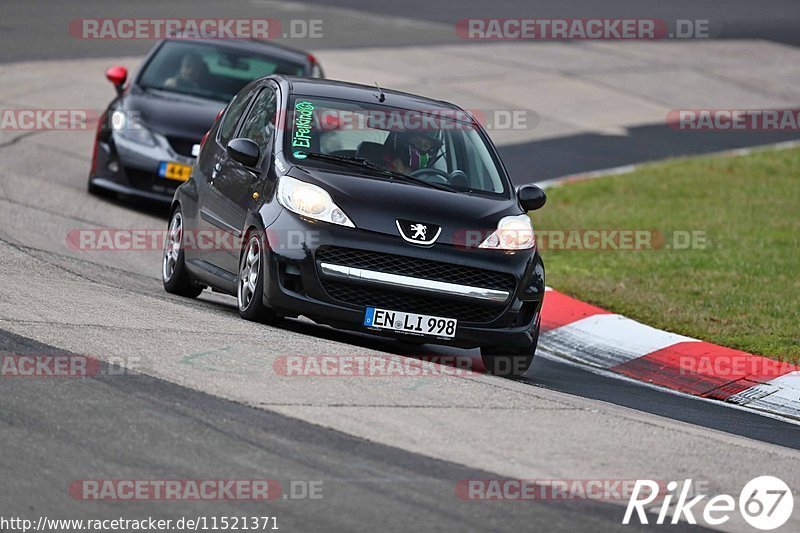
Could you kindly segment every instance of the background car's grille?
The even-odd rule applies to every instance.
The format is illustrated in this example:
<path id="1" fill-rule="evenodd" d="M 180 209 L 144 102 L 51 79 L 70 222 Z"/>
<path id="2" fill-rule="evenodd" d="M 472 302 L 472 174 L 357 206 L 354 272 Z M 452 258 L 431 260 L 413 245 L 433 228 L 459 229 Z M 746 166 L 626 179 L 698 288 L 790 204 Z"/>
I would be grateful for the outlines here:
<path id="1" fill-rule="evenodd" d="M 410 312 L 456 319 L 462 322 L 486 323 L 495 320 L 504 309 L 500 307 L 491 307 L 422 296 L 405 294 L 395 291 L 369 288 L 323 279 L 322 284 L 326 292 L 334 299 L 361 307 L 371 306 L 400 311 Z"/>
<path id="2" fill-rule="evenodd" d="M 171 136 L 166 138 L 174 151 L 181 155 L 188 157 L 194 157 L 192 154 L 192 148 L 195 144 L 199 144 L 200 140 L 198 139 L 193 139 Z"/>
<path id="3" fill-rule="evenodd" d="M 181 182 L 158 177 L 155 173 L 138 169 L 131 167 L 124 167 L 125 173 L 131 186 L 139 189 L 161 191 L 174 191 Z"/>
<path id="4" fill-rule="evenodd" d="M 124 167 L 125 173 L 131 185 L 137 188 L 146 189 L 150 189 L 154 183 L 155 179 L 155 174 L 151 172 L 138 169 L 131 167 Z"/>
<path id="5" fill-rule="evenodd" d="M 340 247 L 322 246 L 316 252 L 316 261 L 433 280 L 507 291 L 512 295 L 516 286 L 515 278 L 511 275 L 480 269 L 414 258 Z M 411 294 L 405 291 L 370 287 L 322 277 L 320 282 L 328 295 L 339 301 L 361 307 L 372 306 L 395 310 L 453 318 L 466 322 L 484 323 L 494 321 L 502 312 L 504 307 L 489 303 L 457 301 L 451 298 Z"/>
<path id="6" fill-rule="evenodd" d="M 321 246 L 316 253 L 317 261 L 384 272 L 458 284 L 513 292 L 516 285 L 515 279 L 512 275 L 454 264 L 443 263 L 421 259 L 347 248 L 327 246 Z"/>

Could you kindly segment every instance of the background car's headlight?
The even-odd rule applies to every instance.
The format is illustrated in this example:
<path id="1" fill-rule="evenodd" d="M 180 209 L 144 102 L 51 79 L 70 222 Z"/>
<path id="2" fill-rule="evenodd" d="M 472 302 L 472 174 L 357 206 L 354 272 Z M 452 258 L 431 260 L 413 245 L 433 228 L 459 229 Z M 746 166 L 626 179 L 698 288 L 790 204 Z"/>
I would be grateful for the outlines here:
<path id="1" fill-rule="evenodd" d="M 346 215 L 333 201 L 328 192 L 318 186 L 301 181 L 288 176 L 282 176 L 279 180 L 277 195 L 278 202 L 287 209 L 302 216 L 344 226 L 355 227 L 351 220 Z"/>
<path id="2" fill-rule="evenodd" d="M 482 248 L 508 250 L 520 250 L 533 248 L 535 244 L 534 231 L 530 219 L 526 214 L 514 216 L 508 216 L 501 219 L 498 224 L 498 228 L 483 241 L 478 248 Z"/>
<path id="3" fill-rule="evenodd" d="M 149 146 L 156 146 L 155 139 L 149 130 L 139 121 L 126 112 L 120 110 L 116 110 L 112 113 L 111 122 L 113 130 L 123 138 L 142 144 Z"/>

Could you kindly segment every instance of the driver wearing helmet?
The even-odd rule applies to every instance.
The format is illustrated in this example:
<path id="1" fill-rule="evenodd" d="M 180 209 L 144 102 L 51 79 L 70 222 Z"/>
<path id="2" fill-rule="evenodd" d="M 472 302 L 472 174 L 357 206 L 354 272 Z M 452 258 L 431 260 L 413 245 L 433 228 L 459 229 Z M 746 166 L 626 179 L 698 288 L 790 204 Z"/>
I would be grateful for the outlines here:
<path id="1" fill-rule="evenodd" d="M 387 168 L 394 171 L 407 174 L 423 168 L 432 166 L 435 162 L 442 143 L 438 140 L 428 135 L 415 132 L 400 132 L 395 134 L 393 153 L 386 157 Z"/>

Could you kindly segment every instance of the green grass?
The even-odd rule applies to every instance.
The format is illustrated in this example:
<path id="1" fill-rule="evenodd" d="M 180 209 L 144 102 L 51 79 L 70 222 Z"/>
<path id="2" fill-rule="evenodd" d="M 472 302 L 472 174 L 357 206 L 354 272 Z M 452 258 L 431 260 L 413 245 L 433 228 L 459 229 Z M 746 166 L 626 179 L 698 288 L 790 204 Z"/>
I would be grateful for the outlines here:
<path id="1" fill-rule="evenodd" d="M 705 249 L 675 250 L 543 250 L 548 285 L 567 294 L 653 326 L 722 345 L 781 360 L 800 362 L 800 149 L 762 151 L 747 156 L 680 159 L 644 166 L 632 173 L 570 184 L 548 190 L 548 204 L 540 211 L 531 213 L 536 231 L 582 229 L 656 229 L 669 236 L 673 230 L 704 231 L 708 242 Z"/>

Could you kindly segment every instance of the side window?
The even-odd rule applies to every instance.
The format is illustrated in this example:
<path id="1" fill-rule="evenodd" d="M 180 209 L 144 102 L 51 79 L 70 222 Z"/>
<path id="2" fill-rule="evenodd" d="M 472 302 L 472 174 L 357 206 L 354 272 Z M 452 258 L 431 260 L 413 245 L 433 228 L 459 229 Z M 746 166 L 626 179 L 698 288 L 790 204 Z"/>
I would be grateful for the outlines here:
<path id="1" fill-rule="evenodd" d="M 275 127 L 275 120 L 277 108 L 277 96 L 275 91 L 267 86 L 257 97 L 242 125 L 239 137 L 247 138 L 253 140 L 259 147 L 263 153 L 266 149 L 269 141 L 274 133 Z"/>
<path id="2" fill-rule="evenodd" d="M 231 139 L 237 123 L 248 102 L 249 102 L 252 91 L 238 93 L 228 106 L 219 129 L 218 138 L 221 145 L 225 147 Z"/>

